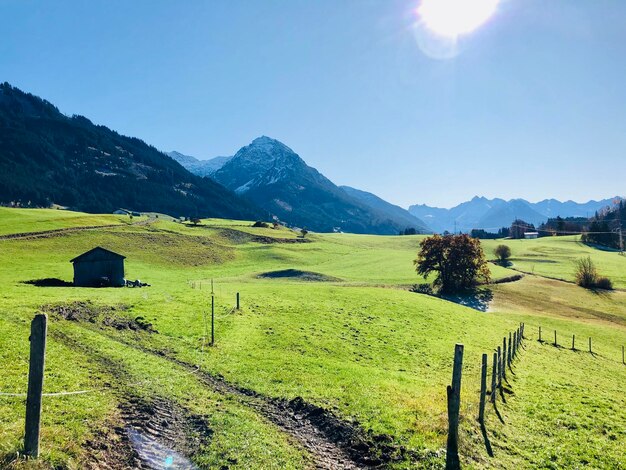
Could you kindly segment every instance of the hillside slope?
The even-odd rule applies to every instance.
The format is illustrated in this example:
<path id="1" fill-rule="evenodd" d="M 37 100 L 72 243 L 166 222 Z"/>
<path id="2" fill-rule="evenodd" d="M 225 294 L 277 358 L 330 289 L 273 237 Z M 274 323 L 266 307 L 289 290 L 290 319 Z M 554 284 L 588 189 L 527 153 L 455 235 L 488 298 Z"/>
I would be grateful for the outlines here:
<path id="1" fill-rule="evenodd" d="M 401 224 L 405 224 L 405 228 L 415 228 L 418 233 L 428 233 L 433 232 L 426 223 L 409 213 L 407 210 L 392 204 L 375 195 L 375 194 L 347 186 L 340 186 L 348 195 L 366 205 L 386 215 Z"/>
<path id="2" fill-rule="evenodd" d="M 122 136 L 104 126 L 95 125 L 83 116 L 67 117 L 49 102 L 4 83 L 0 87 L 0 203 L 19 201 L 24 204 L 47 206 L 53 203 L 88 212 L 110 212 L 122 206 L 135 210 L 167 213 L 177 216 L 216 216 L 238 218 L 255 218 L 262 212 L 212 180 L 193 175 L 179 164 L 153 147 L 136 138 Z"/>

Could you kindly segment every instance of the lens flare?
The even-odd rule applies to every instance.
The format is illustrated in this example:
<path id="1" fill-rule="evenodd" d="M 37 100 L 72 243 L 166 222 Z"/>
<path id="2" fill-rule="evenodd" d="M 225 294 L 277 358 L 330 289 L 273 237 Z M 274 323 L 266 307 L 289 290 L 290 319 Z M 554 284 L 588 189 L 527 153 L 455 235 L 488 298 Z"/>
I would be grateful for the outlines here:
<path id="1" fill-rule="evenodd" d="M 467 34 L 472 32 L 487 22 L 495 12 L 499 4 L 499 0 L 422 0 L 417 9 L 417 13 L 426 28 L 439 35 L 453 38 L 462 35 Z"/>

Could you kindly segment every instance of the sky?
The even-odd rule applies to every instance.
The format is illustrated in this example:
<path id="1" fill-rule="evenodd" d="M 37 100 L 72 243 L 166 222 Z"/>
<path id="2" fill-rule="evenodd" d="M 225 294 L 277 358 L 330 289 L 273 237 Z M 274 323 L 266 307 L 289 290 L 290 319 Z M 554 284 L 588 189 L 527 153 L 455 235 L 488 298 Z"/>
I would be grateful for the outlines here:
<path id="1" fill-rule="evenodd" d="M 626 195 L 626 4 L 625 0 L 500 0 L 494 15 L 479 29 L 459 37 L 452 54 L 433 54 L 433 47 L 425 47 L 423 19 L 417 14 L 421 0 L 223 0 L 201 1 L 122 0 L 58 1 L 0 0 L 0 80 L 47 99 L 67 115 L 80 114 L 126 135 L 138 137 L 164 151 L 175 150 L 204 159 L 233 153 L 262 134 L 282 141 L 334 182 L 367 190 L 401 206 L 424 203 L 447 208 L 477 195 L 537 201 L 546 198 L 585 200 Z"/>

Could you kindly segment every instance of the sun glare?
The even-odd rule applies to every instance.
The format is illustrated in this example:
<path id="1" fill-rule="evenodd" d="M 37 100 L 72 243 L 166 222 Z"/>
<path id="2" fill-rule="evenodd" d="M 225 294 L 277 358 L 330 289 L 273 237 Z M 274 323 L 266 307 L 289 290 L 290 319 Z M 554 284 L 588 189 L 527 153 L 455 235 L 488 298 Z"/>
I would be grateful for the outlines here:
<path id="1" fill-rule="evenodd" d="M 469 33 L 475 30 L 485 23 L 494 13 L 500 0 L 423 0 L 417 9 L 417 13 L 427 28 L 435 33 L 443 36 L 454 37 Z"/>

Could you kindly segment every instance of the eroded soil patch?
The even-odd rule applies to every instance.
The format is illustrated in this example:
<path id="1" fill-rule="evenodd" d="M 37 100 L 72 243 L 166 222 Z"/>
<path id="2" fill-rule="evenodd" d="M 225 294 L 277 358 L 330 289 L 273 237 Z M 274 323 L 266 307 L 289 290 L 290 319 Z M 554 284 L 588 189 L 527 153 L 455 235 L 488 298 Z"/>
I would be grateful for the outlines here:
<path id="1" fill-rule="evenodd" d="M 77 322 L 88 322 L 114 328 L 120 330 L 146 331 L 153 333 L 158 333 L 153 327 L 153 325 L 145 320 L 143 316 L 138 316 L 133 319 L 123 315 L 130 307 L 122 304 L 120 305 L 108 306 L 97 305 L 89 301 L 78 301 L 68 303 L 43 305 L 40 309 L 42 312 L 50 314 L 53 319 L 60 320 L 65 320 Z"/>
<path id="2" fill-rule="evenodd" d="M 278 243 L 287 244 L 310 243 L 311 240 L 304 238 L 283 238 L 257 235 L 238 230 L 224 228 L 219 230 L 221 236 L 232 243 L 239 244 L 254 242 L 264 244 L 273 244 Z"/>
<path id="3" fill-rule="evenodd" d="M 293 279 L 305 281 L 322 282 L 334 282 L 341 281 L 341 279 L 319 273 L 294 269 L 286 269 L 284 270 L 272 271 L 259 274 L 257 277 L 265 279 Z"/>

